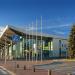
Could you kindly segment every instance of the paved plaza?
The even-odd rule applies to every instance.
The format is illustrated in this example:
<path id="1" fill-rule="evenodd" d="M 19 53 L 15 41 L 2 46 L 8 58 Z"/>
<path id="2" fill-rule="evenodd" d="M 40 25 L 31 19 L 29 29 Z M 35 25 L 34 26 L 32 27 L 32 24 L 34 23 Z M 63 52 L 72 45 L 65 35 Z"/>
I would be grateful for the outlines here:
<path id="1" fill-rule="evenodd" d="M 40 61 L 36 61 L 38 62 L 34 61 L 33 62 L 31 61 L 26 61 L 28 62 L 24 61 L 7 61 L 6 65 L 5 66 L 3 62 L 0 64 L 5 67 L 6 68 L 8 68 L 6 69 L 10 71 L 13 72 L 14 75 L 22 75 L 20 74 L 25 75 L 48 75 L 48 71 L 51 70 L 51 75 L 67 75 L 69 73 L 73 73 L 73 75 L 75 75 L 74 71 L 75 73 L 75 61 L 67 61 L 63 60 L 65 61 L 61 60 L 47 60 L 42 62 Z M 34 69 L 35 67 L 35 71 L 34 73 Z"/>

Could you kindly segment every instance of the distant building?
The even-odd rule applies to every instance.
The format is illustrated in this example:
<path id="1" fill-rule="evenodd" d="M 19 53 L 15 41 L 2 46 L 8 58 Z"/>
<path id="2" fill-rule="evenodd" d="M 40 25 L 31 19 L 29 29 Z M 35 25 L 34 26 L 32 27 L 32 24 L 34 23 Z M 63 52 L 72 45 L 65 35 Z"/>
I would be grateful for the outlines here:
<path id="1" fill-rule="evenodd" d="M 40 60 L 41 59 L 41 55 L 42 55 L 42 59 L 58 58 L 65 57 L 66 57 L 67 51 L 67 46 L 68 48 L 67 43 L 67 39 L 63 38 L 53 35 L 45 34 L 43 32 L 41 36 L 41 33 L 37 33 L 37 41 L 36 38 L 36 32 L 33 32 L 33 34 L 31 30 L 30 32 L 24 29 L 19 28 L 12 26 L 6 26 L 3 30 L 0 35 L 0 59 L 5 59 L 5 57 L 10 60 L 11 59 L 28 59 L 26 60 L 30 59 L 31 61 L 31 59 L 35 60 L 37 56 L 37 60 Z M 42 41 L 41 39 L 42 36 Z"/>

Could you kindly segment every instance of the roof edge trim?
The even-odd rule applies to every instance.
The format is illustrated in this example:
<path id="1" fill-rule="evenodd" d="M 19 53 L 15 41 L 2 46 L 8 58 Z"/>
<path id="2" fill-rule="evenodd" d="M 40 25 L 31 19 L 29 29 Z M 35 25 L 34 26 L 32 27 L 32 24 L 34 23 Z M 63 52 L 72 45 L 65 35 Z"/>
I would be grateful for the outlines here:
<path id="1" fill-rule="evenodd" d="M 0 36 L 1 39 L 2 36 L 8 28 L 8 24 L 4 29 Z"/>

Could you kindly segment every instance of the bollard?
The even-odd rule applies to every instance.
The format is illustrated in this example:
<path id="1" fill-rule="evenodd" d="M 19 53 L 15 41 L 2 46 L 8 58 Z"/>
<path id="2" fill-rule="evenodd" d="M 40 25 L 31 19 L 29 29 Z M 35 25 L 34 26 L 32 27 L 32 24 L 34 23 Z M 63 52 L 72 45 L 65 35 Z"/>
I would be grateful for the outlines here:
<path id="1" fill-rule="evenodd" d="M 26 70 L 26 66 L 24 64 L 24 70 Z"/>
<path id="2" fill-rule="evenodd" d="M 49 70 L 48 71 L 48 75 L 51 75 L 51 72 L 53 71 Z"/>
<path id="3" fill-rule="evenodd" d="M 19 64 L 17 64 L 17 68 L 19 68 Z"/>
<path id="4" fill-rule="evenodd" d="M 35 72 L 35 67 L 33 67 L 33 72 Z"/>

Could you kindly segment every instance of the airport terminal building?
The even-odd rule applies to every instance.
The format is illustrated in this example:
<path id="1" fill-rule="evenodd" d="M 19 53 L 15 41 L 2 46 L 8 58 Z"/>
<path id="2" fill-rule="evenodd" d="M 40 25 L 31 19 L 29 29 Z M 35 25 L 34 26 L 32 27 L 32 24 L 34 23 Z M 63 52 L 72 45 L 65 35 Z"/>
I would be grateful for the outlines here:
<path id="1" fill-rule="evenodd" d="M 35 59 L 39 60 L 44 59 L 42 60 L 53 58 L 59 58 L 66 57 L 67 53 L 68 46 L 67 45 L 67 39 L 59 37 L 54 35 L 46 34 L 42 33 L 42 34 L 37 32 L 37 34 L 36 36 L 36 32 L 32 31 L 30 31 L 30 32 L 24 29 L 23 29 L 16 27 L 7 25 L 3 30 L 1 34 L 0 35 L 0 59 L 5 59 L 5 58 L 9 60 L 16 59 L 32 60 L 37 60 Z"/>

